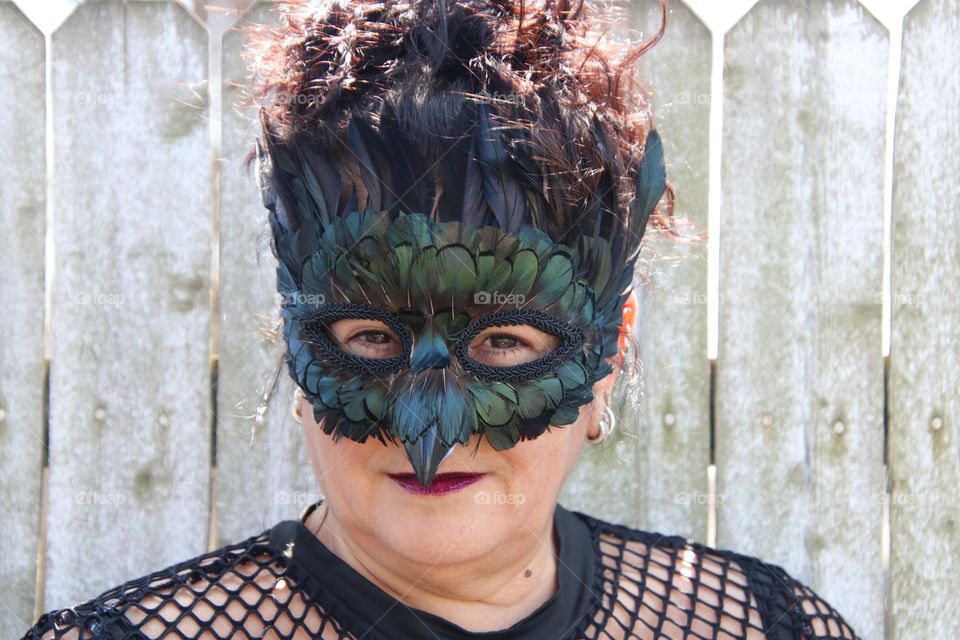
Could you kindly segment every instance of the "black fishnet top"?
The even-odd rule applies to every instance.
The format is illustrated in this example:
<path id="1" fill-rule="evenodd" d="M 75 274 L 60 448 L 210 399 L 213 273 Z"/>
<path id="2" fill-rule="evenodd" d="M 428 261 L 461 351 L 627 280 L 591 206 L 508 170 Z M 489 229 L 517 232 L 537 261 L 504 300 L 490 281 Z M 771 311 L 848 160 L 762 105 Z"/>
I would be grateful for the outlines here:
<path id="1" fill-rule="evenodd" d="M 559 546 L 558 590 L 532 614 L 505 630 L 472 633 L 438 616 L 403 605 L 338 558 L 307 529 L 302 519 L 283 521 L 257 535 L 128 582 L 83 603 L 43 614 L 23 639 L 40 638 L 320 639 L 367 640 L 475 638 L 484 640 L 749 639 L 794 640 L 832 638 L 859 639 L 851 628 L 824 600 L 779 567 L 746 555 L 708 547 L 685 539 L 608 523 L 558 505 L 553 518 Z"/>

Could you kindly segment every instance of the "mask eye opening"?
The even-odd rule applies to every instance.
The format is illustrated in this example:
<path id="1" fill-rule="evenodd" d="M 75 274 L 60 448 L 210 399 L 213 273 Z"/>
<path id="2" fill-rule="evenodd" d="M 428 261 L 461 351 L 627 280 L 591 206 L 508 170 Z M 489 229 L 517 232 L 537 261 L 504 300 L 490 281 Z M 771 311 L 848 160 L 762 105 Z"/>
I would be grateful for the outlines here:
<path id="1" fill-rule="evenodd" d="M 535 309 L 523 308 L 509 308 L 486 314 L 475 320 L 463 330 L 455 345 L 454 354 L 466 371 L 487 382 L 506 382 L 527 380 L 539 377 L 554 370 L 572 357 L 583 346 L 584 334 L 580 328 L 552 314 Z M 532 361 L 508 366 L 498 366 L 481 363 L 470 356 L 468 347 L 473 338 L 489 326 L 509 326 L 511 325 L 528 325 L 562 339 L 560 344 L 550 352 Z"/>
<path id="2" fill-rule="evenodd" d="M 358 303 L 328 303 L 310 311 L 299 319 L 299 331 L 303 341 L 307 343 L 317 360 L 330 364 L 352 375 L 388 375 L 399 372 L 407 362 L 411 353 L 413 341 L 408 330 L 394 313 L 380 307 Z M 401 355 L 389 358 L 372 358 L 349 353 L 343 349 L 331 339 L 328 330 L 329 324 L 344 319 L 365 319 L 381 321 L 400 339 Z"/>

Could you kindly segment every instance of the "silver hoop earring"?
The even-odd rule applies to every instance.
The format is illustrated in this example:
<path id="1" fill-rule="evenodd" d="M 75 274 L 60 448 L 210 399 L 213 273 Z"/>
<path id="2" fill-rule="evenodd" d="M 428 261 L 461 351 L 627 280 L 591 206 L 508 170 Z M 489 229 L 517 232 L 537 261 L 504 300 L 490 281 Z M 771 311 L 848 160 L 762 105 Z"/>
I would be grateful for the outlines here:
<path id="1" fill-rule="evenodd" d="M 604 434 L 603 438 L 609 437 L 613 432 L 616 421 L 615 415 L 612 409 L 608 405 L 605 408 L 605 414 L 606 420 L 601 419 L 600 424 L 602 433 Z"/>
<path id="2" fill-rule="evenodd" d="M 291 409 L 291 413 L 294 421 L 299 424 L 303 424 L 303 417 L 299 410 L 299 402 L 302 396 L 302 393 L 298 386 L 295 392 L 293 401 Z"/>
<path id="3" fill-rule="evenodd" d="M 600 428 L 600 433 L 598 437 L 588 437 L 588 441 L 592 444 L 599 444 L 611 434 L 612 434 L 615 424 L 616 419 L 613 410 L 608 406 L 605 407 L 604 416 L 598 421 L 598 425 Z"/>
<path id="4" fill-rule="evenodd" d="M 617 425 L 617 416 L 613 414 L 613 410 L 608 405 L 607 410 L 607 436 L 613 435 L 613 430 Z"/>

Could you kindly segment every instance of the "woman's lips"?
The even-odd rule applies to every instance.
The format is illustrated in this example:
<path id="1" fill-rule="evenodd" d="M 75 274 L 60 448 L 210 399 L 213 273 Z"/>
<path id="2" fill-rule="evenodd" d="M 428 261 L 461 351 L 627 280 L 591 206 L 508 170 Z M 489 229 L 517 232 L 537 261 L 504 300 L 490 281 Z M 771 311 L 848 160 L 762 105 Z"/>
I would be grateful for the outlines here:
<path id="1" fill-rule="evenodd" d="M 454 472 L 436 474 L 429 485 L 423 487 L 414 473 L 389 474 L 387 475 L 408 492 L 420 495 L 440 495 L 455 492 L 482 479 L 485 474 L 481 473 L 469 473 Z"/>

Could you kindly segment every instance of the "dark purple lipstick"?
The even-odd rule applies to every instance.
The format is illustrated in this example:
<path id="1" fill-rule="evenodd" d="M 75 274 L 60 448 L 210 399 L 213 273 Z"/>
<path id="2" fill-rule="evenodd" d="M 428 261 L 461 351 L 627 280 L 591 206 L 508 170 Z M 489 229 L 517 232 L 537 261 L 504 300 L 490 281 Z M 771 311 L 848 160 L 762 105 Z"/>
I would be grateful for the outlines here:
<path id="1" fill-rule="evenodd" d="M 419 495 L 441 495 L 457 491 L 478 481 L 484 477 L 484 473 L 472 473 L 452 472 L 450 473 L 439 473 L 434 476 L 430 484 L 426 486 L 422 486 L 414 473 L 392 474 L 387 475 L 408 492 Z"/>

